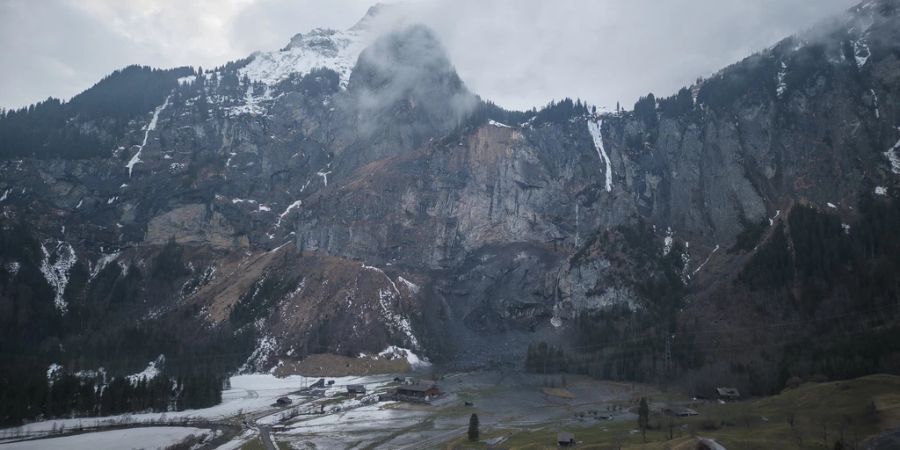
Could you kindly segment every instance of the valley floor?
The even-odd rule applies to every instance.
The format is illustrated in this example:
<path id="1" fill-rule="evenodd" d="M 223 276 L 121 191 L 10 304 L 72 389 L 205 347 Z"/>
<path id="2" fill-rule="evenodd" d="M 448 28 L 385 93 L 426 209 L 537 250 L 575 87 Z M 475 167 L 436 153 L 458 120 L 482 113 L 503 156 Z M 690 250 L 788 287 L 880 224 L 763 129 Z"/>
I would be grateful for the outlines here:
<path id="1" fill-rule="evenodd" d="M 66 448 L 79 448 L 80 442 L 92 442 L 91 449 L 110 448 L 102 443 L 117 432 L 130 448 L 153 448 L 171 445 L 188 436 L 209 435 L 194 448 L 253 448 L 343 449 L 354 448 L 540 448 L 554 447 L 557 432 L 573 432 L 580 448 L 624 448 L 657 449 L 695 448 L 698 438 L 730 450 L 776 448 L 832 449 L 836 440 L 843 439 L 846 448 L 860 448 L 867 437 L 900 427 L 900 376 L 875 375 L 844 382 L 806 384 L 773 397 L 724 404 L 692 400 L 678 393 L 665 393 L 648 386 L 602 381 L 576 376 L 547 376 L 493 371 L 449 374 L 437 380 L 443 395 L 429 405 L 377 400 L 398 385 L 394 375 L 352 376 L 327 379 L 335 382 L 322 388 L 311 387 L 319 378 L 296 376 L 280 378 L 267 374 L 234 376 L 231 389 L 224 392 L 222 404 L 208 409 L 161 414 L 137 414 L 113 417 L 46 421 L 0 432 L 0 440 L 48 436 L 63 429 L 121 426 L 132 428 L 2 444 L 0 449 L 50 448 L 60 442 Z M 636 404 L 640 397 L 650 398 L 651 418 L 645 441 L 636 426 Z M 466 440 L 468 421 L 473 412 L 479 416 L 481 435 L 478 443 Z M 663 409 L 688 407 L 698 412 L 698 416 L 670 418 L 662 413 Z M 143 430 L 155 430 L 176 440 L 164 443 L 141 438 Z M 366 386 L 365 395 L 350 396 L 345 388 L 353 383 Z M 146 426 L 181 422 L 183 427 L 169 427 L 174 433 L 162 433 L 163 426 Z M 277 398 L 291 398 L 291 405 L 276 406 Z M 897 435 L 886 434 L 883 441 L 893 443 Z M 431 375 L 412 374 L 423 379 Z"/>

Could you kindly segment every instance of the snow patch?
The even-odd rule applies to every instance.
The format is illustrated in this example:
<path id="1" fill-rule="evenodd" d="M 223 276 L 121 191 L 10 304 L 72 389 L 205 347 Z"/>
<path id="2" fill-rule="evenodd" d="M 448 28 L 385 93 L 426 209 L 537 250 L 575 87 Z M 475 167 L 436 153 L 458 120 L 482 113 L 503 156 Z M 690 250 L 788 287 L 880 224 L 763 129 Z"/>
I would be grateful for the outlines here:
<path id="1" fill-rule="evenodd" d="M 326 171 L 328 172 L 323 171 L 319 171 L 318 173 L 317 171 L 317 175 L 323 178 L 324 185 L 327 187 L 328 184 L 328 180 L 327 176 L 333 172 L 330 171 Z"/>
<path id="2" fill-rule="evenodd" d="M 249 373 L 259 371 L 276 351 L 278 346 L 277 341 L 274 337 L 268 336 L 263 336 L 258 341 L 257 346 L 239 370 L 239 373 Z"/>
<path id="3" fill-rule="evenodd" d="M 165 356 L 161 354 L 157 358 L 156 360 L 149 362 L 146 368 L 142 371 L 125 377 L 134 386 L 142 380 L 148 381 L 156 378 L 161 373 L 161 369 L 165 362 Z"/>
<path id="4" fill-rule="evenodd" d="M 91 273 L 89 277 L 89 281 L 94 279 L 109 263 L 116 260 L 121 252 L 115 252 L 108 254 L 101 254 L 101 255 L 97 262 L 91 270 Z"/>
<path id="5" fill-rule="evenodd" d="M 18 273 L 21 267 L 21 263 L 20 263 L 16 261 L 12 261 L 5 264 L 4 267 L 7 272 L 14 276 Z"/>
<path id="6" fill-rule="evenodd" d="M 282 221 L 293 209 L 299 208 L 302 204 L 302 200 L 296 200 L 287 207 L 279 216 L 276 220 L 275 229 L 280 228 Z"/>
<path id="7" fill-rule="evenodd" d="M 419 342 L 414 334 L 409 320 L 400 313 L 393 311 L 391 305 L 393 301 L 399 297 L 399 293 L 394 285 L 394 291 L 387 289 L 379 289 L 378 294 L 378 300 L 381 310 L 381 315 L 388 327 L 405 335 L 413 348 L 420 348 Z"/>
<path id="8" fill-rule="evenodd" d="M 488 124 L 495 127 L 502 128 L 511 128 L 510 126 L 493 120 L 489 120 Z"/>
<path id="9" fill-rule="evenodd" d="M 696 275 L 710 260 L 712 256 L 716 253 L 717 253 L 721 246 L 717 245 L 716 245 L 712 252 L 708 255 L 704 262 L 699 265 L 692 273 L 692 275 Z"/>
<path id="10" fill-rule="evenodd" d="M 880 119 L 879 99 L 874 89 L 870 89 L 870 93 L 871 93 L 873 99 L 874 111 L 876 119 Z"/>
<path id="11" fill-rule="evenodd" d="M 891 165 L 891 171 L 895 174 L 900 174 L 900 156 L 897 155 L 897 150 L 900 149 L 900 140 L 898 140 L 896 144 L 891 148 L 883 153 L 888 159 Z M 897 128 L 900 130 L 900 127 Z"/>
<path id="12" fill-rule="evenodd" d="M 837 209 L 837 206 L 834 204 L 830 202 L 829 201 L 826 205 L 830 208 L 835 209 Z"/>
<path id="13" fill-rule="evenodd" d="M 379 359 L 393 360 L 398 359 L 405 359 L 410 365 L 412 369 L 417 369 L 431 366 L 431 364 L 427 358 L 420 357 L 411 350 L 391 345 L 377 355 Z"/>
<path id="14" fill-rule="evenodd" d="M 194 75 L 192 75 L 183 77 L 177 79 L 179 85 L 189 85 L 193 84 L 196 80 L 198 78 Z"/>
<path id="15" fill-rule="evenodd" d="M 100 367 L 96 370 L 82 370 L 74 373 L 75 376 L 81 379 L 89 379 L 98 380 L 102 384 L 107 384 L 107 375 L 106 371 L 104 367 Z"/>
<path id="16" fill-rule="evenodd" d="M 8 197 L 8 195 L 11 190 L 12 189 L 6 189 L 4 193 L 0 197 L 0 202 L 1 202 L 5 201 Z"/>
<path id="17" fill-rule="evenodd" d="M 52 385 L 53 383 L 58 377 L 62 372 L 63 367 L 59 364 L 55 363 L 51 363 L 48 367 L 46 372 L 46 376 L 48 384 Z"/>
<path id="18" fill-rule="evenodd" d="M 21 441 L 3 446 L 4 449 L 14 450 L 111 450 L 125 448 L 169 448 L 178 444 L 191 436 L 205 439 L 214 432 L 210 430 L 192 427 L 143 427 L 91 432 L 61 437 Z"/>
<path id="19" fill-rule="evenodd" d="M 887 190 L 885 187 L 881 186 L 876 186 L 874 192 L 876 195 L 885 196 L 887 195 Z"/>
<path id="20" fill-rule="evenodd" d="M 274 100 L 271 94 L 271 88 L 267 85 L 262 96 L 258 97 L 254 96 L 253 87 L 254 89 L 252 82 L 247 88 L 244 98 L 244 104 L 239 105 L 226 108 L 228 115 L 234 117 L 242 115 L 253 115 L 258 116 L 267 114 L 267 110 L 263 103 Z"/>
<path id="21" fill-rule="evenodd" d="M 134 165 L 141 162 L 140 156 L 144 147 L 146 146 L 150 132 L 154 131 L 157 126 L 159 116 L 162 111 L 168 107 L 171 96 L 167 96 L 163 104 L 155 109 L 151 120 L 145 129 L 145 133 L 143 140 L 136 153 L 126 165 L 129 172 L 129 178 L 131 177 Z"/>
<path id="22" fill-rule="evenodd" d="M 298 284 L 293 291 L 292 291 L 285 296 L 285 299 L 292 299 L 299 295 L 305 288 L 305 284 L 306 280 L 304 277 Z M 287 356 L 290 356 L 294 351 L 289 351 Z"/>
<path id="23" fill-rule="evenodd" d="M 549 320 L 551 324 L 554 328 L 558 328 L 562 326 L 562 322 L 561 318 L 555 315 Z"/>
<path id="24" fill-rule="evenodd" d="M 417 285 L 406 279 L 401 276 L 399 278 L 398 276 L 398 281 L 406 286 L 408 290 L 414 294 L 416 294 L 420 291 L 420 287 Z"/>
<path id="25" fill-rule="evenodd" d="M 862 68 L 866 64 L 868 60 L 871 56 L 871 52 L 867 43 L 865 39 L 861 39 L 853 42 L 854 51 L 855 59 L 857 67 Z"/>
<path id="26" fill-rule="evenodd" d="M 671 251 L 673 244 L 674 244 L 673 233 L 670 227 L 667 227 L 666 235 L 663 242 L 663 256 L 667 256 Z"/>
<path id="27" fill-rule="evenodd" d="M 71 245 L 62 241 L 58 241 L 52 256 L 43 242 L 41 244 L 42 260 L 40 270 L 51 287 L 55 290 L 54 304 L 57 310 L 62 314 L 67 313 L 67 303 L 64 298 L 64 293 L 69 281 L 68 274 L 77 261 L 75 251 Z"/>
<path id="28" fill-rule="evenodd" d="M 684 251 L 681 255 L 682 265 L 681 277 L 683 285 L 688 285 L 691 279 L 690 264 L 690 260 L 691 258 L 689 250 L 689 242 L 685 242 L 685 247 Z"/>
<path id="29" fill-rule="evenodd" d="M 776 93 L 778 98 L 782 98 L 787 89 L 786 76 L 788 67 L 786 63 L 782 61 L 777 76 L 777 84 Z"/>
<path id="30" fill-rule="evenodd" d="M 588 120 L 587 122 L 589 131 L 593 139 L 594 145 L 601 160 L 605 165 L 605 188 L 607 192 L 611 192 L 612 188 L 612 175 L 611 162 L 604 148 L 602 134 L 602 120 L 595 122 Z"/>

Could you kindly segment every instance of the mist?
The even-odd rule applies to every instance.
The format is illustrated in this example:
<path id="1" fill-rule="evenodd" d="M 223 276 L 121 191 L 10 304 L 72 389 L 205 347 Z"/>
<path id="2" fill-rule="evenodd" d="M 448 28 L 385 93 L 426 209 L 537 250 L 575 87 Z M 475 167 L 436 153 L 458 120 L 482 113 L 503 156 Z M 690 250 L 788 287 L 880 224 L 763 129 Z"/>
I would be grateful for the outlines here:
<path id="1" fill-rule="evenodd" d="M 666 95 L 797 32 L 857 3 L 853 0 L 667 0 L 542 1 L 538 0 L 448 1 L 412 1 L 395 10 L 405 23 L 422 23 L 433 29 L 469 90 L 506 108 L 525 109 L 565 97 L 577 97 L 612 109 L 617 102 L 629 107 L 639 96 L 650 92 Z M 50 96 L 68 99 L 114 70 L 133 63 L 163 67 L 186 65 L 209 67 L 248 56 L 252 51 L 282 48 L 293 34 L 317 27 L 348 28 L 361 18 L 372 2 L 364 0 L 242 0 L 183 2 L 178 1 L 58 0 L 8 0 L 0 4 L 0 63 L 7 69 L 0 73 L 0 106 L 8 108 L 23 106 Z"/>
<path id="2" fill-rule="evenodd" d="M 387 110 L 395 108 L 398 102 L 413 103 L 401 107 L 410 109 L 416 117 L 413 123 L 428 122 L 428 126 L 449 131 L 473 111 L 477 105 L 476 97 L 466 90 L 447 57 L 446 51 L 430 30 L 423 26 L 412 25 L 395 28 L 385 32 L 376 40 L 360 55 L 357 70 L 351 75 L 349 89 L 354 106 L 350 109 L 357 111 L 360 133 L 369 134 L 380 128 L 381 117 Z M 426 132 L 412 134 L 427 134 Z"/>

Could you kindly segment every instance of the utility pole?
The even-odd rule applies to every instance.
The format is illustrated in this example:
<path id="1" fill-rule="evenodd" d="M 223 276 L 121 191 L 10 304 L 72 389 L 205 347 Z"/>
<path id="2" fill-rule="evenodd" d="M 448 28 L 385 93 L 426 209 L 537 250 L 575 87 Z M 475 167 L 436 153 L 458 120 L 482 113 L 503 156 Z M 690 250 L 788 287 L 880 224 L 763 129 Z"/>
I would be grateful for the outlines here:
<path id="1" fill-rule="evenodd" d="M 667 378 L 671 375 L 673 362 L 672 353 L 672 342 L 676 339 L 676 334 L 666 335 L 665 348 L 665 361 L 664 365 L 665 369 L 665 375 Z"/>
<path id="2" fill-rule="evenodd" d="M 667 335 L 665 339 L 664 367 L 664 372 L 667 376 L 669 372 L 671 353 L 671 336 Z"/>

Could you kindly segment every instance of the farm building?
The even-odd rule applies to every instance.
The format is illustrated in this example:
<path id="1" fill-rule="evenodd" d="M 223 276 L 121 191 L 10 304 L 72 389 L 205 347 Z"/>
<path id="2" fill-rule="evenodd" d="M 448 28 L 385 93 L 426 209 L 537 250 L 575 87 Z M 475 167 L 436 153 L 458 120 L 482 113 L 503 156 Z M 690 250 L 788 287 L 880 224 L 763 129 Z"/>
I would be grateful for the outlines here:
<path id="1" fill-rule="evenodd" d="M 417 383 L 419 384 L 406 385 L 398 387 L 396 392 L 398 400 L 411 401 L 429 401 L 441 395 L 440 391 L 436 384 L 432 383 Z"/>
<path id="2" fill-rule="evenodd" d="M 366 389 L 364 385 L 361 385 L 355 384 L 353 385 L 348 385 L 346 386 L 348 394 L 364 394 L 366 393 Z"/>
<path id="3" fill-rule="evenodd" d="M 740 398 L 740 394 L 737 388 L 725 387 L 716 388 L 716 393 L 719 399 L 723 399 L 734 400 Z"/>
<path id="4" fill-rule="evenodd" d="M 567 432 L 559 432 L 557 435 L 557 445 L 560 447 L 574 447 L 576 443 L 574 434 Z"/>

